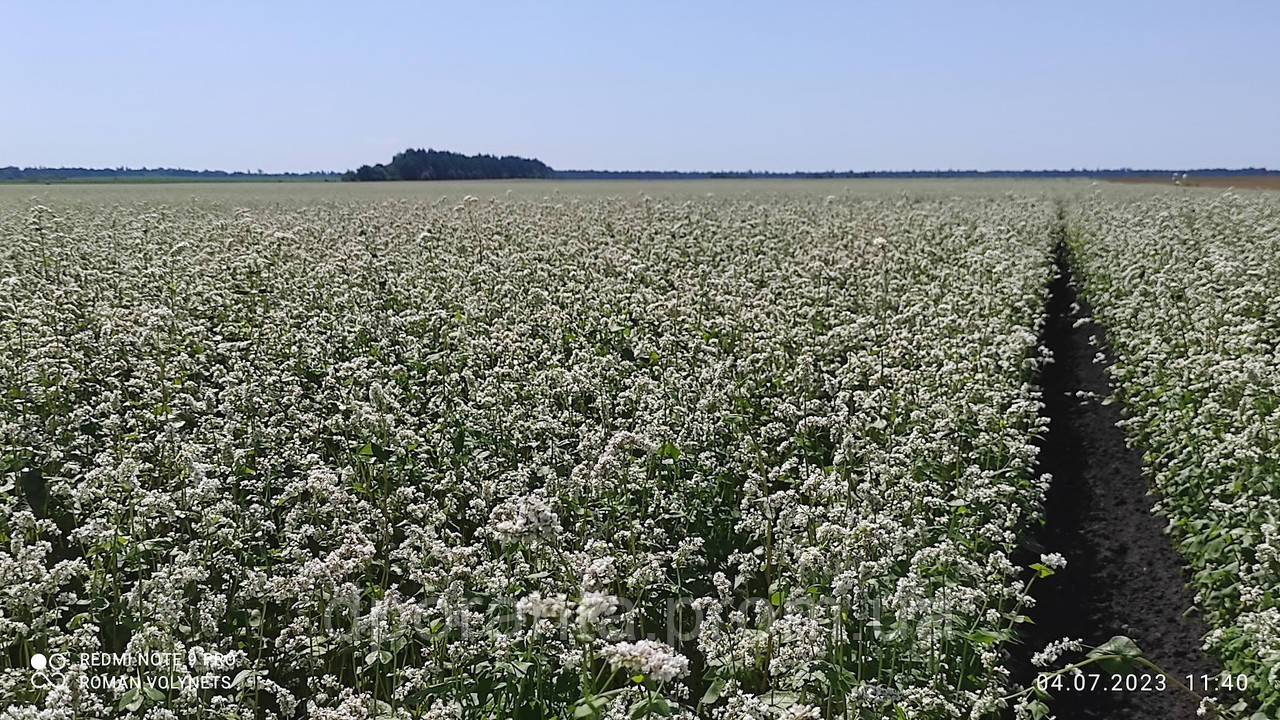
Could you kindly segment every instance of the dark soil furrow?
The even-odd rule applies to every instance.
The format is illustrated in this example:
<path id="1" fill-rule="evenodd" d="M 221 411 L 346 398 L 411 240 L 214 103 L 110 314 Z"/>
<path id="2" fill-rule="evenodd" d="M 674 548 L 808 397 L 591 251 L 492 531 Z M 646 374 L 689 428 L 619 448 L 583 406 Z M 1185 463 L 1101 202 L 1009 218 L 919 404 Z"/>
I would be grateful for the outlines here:
<path id="1" fill-rule="evenodd" d="M 1102 330 L 1091 321 L 1076 322 L 1089 311 L 1079 306 L 1064 248 L 1058 248 L 1059 276 L 1052 285 L 1045 341 L 1055 360 L 1043 370 L 1045 412 L 1051 421 L 1040 458 L 1043 470 L 1054 474 L 1046 502 L 1046 523 L 1038 539 L 1047 552 L 1059 552 L 1069 561 L 1066 568 L 1038 583 L 1033 593 L 1039 602 L 1027 613 L 1032 619 L 1014 678 L 1029 682 L 1037 670 L 1030 665 L 1030 654 L 1062 636 L 1080 639 L 1097 646 L 1116 634 L 1131 637 L 1149 658 L 1177 678 L 1219 671 L 1200 649 L 1206 627 L 1198 617 L 1188 613 L 1193 598 L 1186 586 L 1182 560 L 1163 531 L 1164 523 L 1153 515 L 1148 483 L 1142 473 L 1141 453 L 1126 446 L 1119 404 L 1101 404 L 1110 391 L 1103 365 L 1095 361 L 1096 350 L 1089 337 L 1104 338 Z M 1198 701 L 1170 684 L 1167 690 L 1112 690 L 1127 683 L 1094 664 L 1085 670 L 1101 675 L 1094 689 L 1053 691 L 1052 712 L 1064 720 L 1099 718 L 1195 719 Z M 1133 679 L 1140 686 L 1158 684 L 1141 677 Z M 1143 669 L 1132 672 L 1151 675 L 1154 671 Z"/>

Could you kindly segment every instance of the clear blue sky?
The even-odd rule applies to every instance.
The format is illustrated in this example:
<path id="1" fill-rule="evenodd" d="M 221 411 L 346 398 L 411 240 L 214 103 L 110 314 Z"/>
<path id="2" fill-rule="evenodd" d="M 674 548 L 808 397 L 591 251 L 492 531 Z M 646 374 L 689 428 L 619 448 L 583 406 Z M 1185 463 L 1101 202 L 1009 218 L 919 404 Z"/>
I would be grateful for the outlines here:
<path id="1" fill-rule="evenodd" d="M 1252 2 L 733 2 L 311 3 L 258 0 L 254 2 L 78 2 L 6 0 L 0 5 L 0 98 L 0 165 L 155 166 L 273 171 L 346 168 L 382 161 L 408 146 L 539 157 L 555 168 L 760 170 L 1265 166 L 1280 169 L 1280 2 Z"/>

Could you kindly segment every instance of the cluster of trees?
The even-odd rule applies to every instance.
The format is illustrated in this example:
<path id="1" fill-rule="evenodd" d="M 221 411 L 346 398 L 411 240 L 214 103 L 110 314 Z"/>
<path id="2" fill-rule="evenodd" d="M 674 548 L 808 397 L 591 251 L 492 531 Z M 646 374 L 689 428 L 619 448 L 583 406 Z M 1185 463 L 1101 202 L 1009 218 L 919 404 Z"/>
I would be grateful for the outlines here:
<path id="1" fill-rule="evenodd" d="M 446 151 L 408 149 L 395 155 L 389 164 L 367 165 L 343 174 L 342 179 L 351 181 L 496 179 L 529 178 L 549 178 L 555 176 L 555 171 L 539 160 L 514 156 L 468 155 Z"/>
<path id="2" fill-rule="evenodd" d="M 76 180 L 168 180 L 203 181 L 226 180 L 331 180 L 340 177 L 337 173 L 320 171 L 299 173 L 269 173 L 245 171 L 195 170 L 176 168 L 137 168 L 25 167 L 8 166 L 0 168 L 0 181 L 57 182 Z"/>

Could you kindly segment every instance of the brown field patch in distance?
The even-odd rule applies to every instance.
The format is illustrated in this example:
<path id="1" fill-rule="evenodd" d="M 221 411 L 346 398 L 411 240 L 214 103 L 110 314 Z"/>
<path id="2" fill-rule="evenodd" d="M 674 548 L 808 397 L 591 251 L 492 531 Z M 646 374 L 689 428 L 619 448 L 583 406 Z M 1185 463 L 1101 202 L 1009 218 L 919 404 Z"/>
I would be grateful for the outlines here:
<path id="1" fill-rule="evenodd" d="M 1280 174 L 1260 175 L 1196 175 L 1188 173 L 1188 178 L 1181 185 L 1191 187 L 1209 187 L 1224 188 L 1228 187 L 1243 188 L 1255 188 L 1275 190 L 1280 190 Z M 1111 182 L 1173 185 L 1171 177 L 1167 175 L 1157 176 L 1134 175 L 1110 177 L 1104 179 Z"/>

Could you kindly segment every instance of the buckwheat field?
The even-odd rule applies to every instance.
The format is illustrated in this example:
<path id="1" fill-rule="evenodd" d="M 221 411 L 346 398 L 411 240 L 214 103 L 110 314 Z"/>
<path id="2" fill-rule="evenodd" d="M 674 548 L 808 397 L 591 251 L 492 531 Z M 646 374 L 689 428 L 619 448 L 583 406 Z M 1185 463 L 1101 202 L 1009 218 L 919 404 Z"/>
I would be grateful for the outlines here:
<path id="1" fill-rule="evenodd" d="M 545 184 L 415 184 L 412 193 L 364 187 L 5 189 L 0 200 L 0 699 L 3 718 L 787 718 L 1038 718 L 1053 701 L 1011 680 L 1011 650 L 1036 603 L 1030 586 L 1062 565 L 1054 547 L 1027 554 L 1052 477 L 1036 461 L 1046 431 L 1037 376 L 1050 357 L 1040 341 L 1058 246 L 1064 247 L 1117 355 L 1112 375 L 1177 544 L 1193 571 L 1197 606 L 1211 626 L 1208 648 L 1252 681 L 1232 713 L 1274 711 L 1280 661 L 1277 337 L 1280 333 L 1280 201 L 1267 194 L 1115 190 L 1082 184 L 775 184 Z"/>

